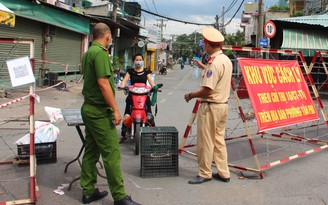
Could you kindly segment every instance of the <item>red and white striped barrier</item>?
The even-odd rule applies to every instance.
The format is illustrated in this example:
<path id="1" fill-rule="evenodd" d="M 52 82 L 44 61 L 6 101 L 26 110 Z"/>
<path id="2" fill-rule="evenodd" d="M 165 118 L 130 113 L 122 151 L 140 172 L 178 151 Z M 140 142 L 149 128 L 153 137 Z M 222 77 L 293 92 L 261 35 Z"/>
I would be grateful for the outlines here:
<path id="1" fill-rule="evenodd" d="M 185 147 L 185 143 L 187 139 L 195 119 L 196 118 L 198 109 L 200 104 L 200 100 L 196 100 L 194 107 L 192 111 L 192 114 L 187 125 L 184 135 L 183 140 L 180 144 L 179 147 L 179 154 L 181 154 L 182 150 L 183 152 Z M 191 147 L 195 145 L 189 145 L 186 147 Z"/>
<path id="2" fill-rule="evenodd" d="M 319 147 L 303 152 L 300 153 L 289 157 L 278 160 L 274 162 L 268 163 L 270 164 L 263 165 L 259 168 L 262 170 L 267 169 L 280 164 L 285 163 L 291 160 L 306 156 L 307 155 L 320 151 L 324 149 L 328 148 L 328 145 L 324 145 L 320 147 Z"/>
<path id="3" fill-rule="evenodd" d="M 328 122 L 327 115 L 323 106 L 323 104 L 320 97 L 317 89 L 314 83 L 313 79 L 311 75 L 311 72 L 308 67 L 306 63 L 306 61 L 302 53 L 303 52 L 299 52 L 299 55 L 301 59 L 302 63 L 307 75 L 307 79 L 308 79 L 315 96 L 320 108 L 320 110 L 324 119 L 325 123 L 326 121 L 326 125 L 328 128 Z"/>
<path id="4" fill-rule="evenodd" d="M 11 101 L 0 105 L 0 109 L 11 105 L 18 102 L 23 100 L 31 96 L 31 97 L 35 98 L 39 103 L 40 99 L 39 96 L 38 96 L 35 94 L 31 94 L 24 96 Z"/>
<path id="5" fill-rule="evenodd" d="M 299 51 L 291 50 L 281 49 L 263 48 L 248 47 L 238 46 L 227 45 L 223 45 L 222 48 L 224 50 L 231 50 L 240 51 L 257 52 L 267 53 L 280 54 L 293 54 L 298 55 L 299 53 Z M 328 55 L 328 51 L 316 51 L 322 55 Z"/>
<path id="6" fill-rule="evenodd" d="M 231 85 L 233 92 L 237 100 L 238 110 L 242 121 L 243 121 L 246 133 L 246 134 L 239 137 L 230 138 L 229 140 L 247 137 L 256 165 L 257 169 L 242 166 L 233 164 L 228 164 L 229 166 L 237 169 L 259 173 L 259 177 L 263 180 L 263 172 L 264 170 L 280 164 L 285 163 L 291 160 L 299 158 L 322 150 L 328 148 L 328 142 L 316 139 L 310 139 L 300 136 L 293 136 L 292 134 L 285 132 L 280 133 L 280 134 L 256 133 L 256 135 L 262 135 L 267 134 L 273 137 L 287 138 L 291 140 L 302 142 L 306 142 L 314 144 L 322 145 L 322 146 L 288 157 L 264 165 L 260 165 L 252 139 L 244 113 L 234 83 L 232 79 Z M 232 46 L 224 45 L 223 48 L 225 50 L 246 51 L 251 52 L 262 52 L 278 54 L 293 54 L 296 56 L 300 56 L 302 63 L 307 75 L 307 78 L 309 81 L 318 103 L 322 114 L 326 124 L 328 127 L 328 122 L 327 117 L 317 90 L 314 84 L 311 74 L 310 74 L 315 62 L 318 55 L 319 55 L 322 63 L 328 77 L 328 71 L 323 58 L 322 55 L 328 55 L 328 51 L 320 51 L 316 52 L 313 58 L 309 68 L 302 53 L 297 51 L 289 50 L 273 49 L 269 49 L 248 47 Z M 184 135 L 182 142 L 179 147 L 179 154 L 185 152 L 194 156 L 198 156 L 192 152 L 185 149 L 189 147 L 196 146 L 194 145 L 184 145 L 187 139 L 192 125 L 196 117 L 198 107 L 200 102 L 196 100 L 196 103 L 186 129 Z M 227 141 L 229 139 L 224 139 Z"/>
<path id="7" fill-rule="evenodd" d="M 35 85 L 31 83 L 30 88 L 30 93 L 28 96 L 30 100 L 29 107 L 30 114 L 29 119 L 30 127 L 29 132 L 30 130 L 30 147 L 29 145 L 30 151 L 29 155 L 30 157 L 30 190 L 30 197 L 29 199 L 25 199 L 12 201 L 0 202 L 0 205 L 26 204 L 35 204 L 36 202 L 36 189 L 38 189 L 37 185 L 36 184 L 36 160 L 34 142 L 34 136 L 35 138 L 34 131 L 35 126 L 34 115 L 34 110 L 35 100 L 37 97 L 35 94 Z M 8 38 L 0 38 L 0 43 L 17 43 L 29 44 L 30 52 L 30 59 L 34 59 L 34 39 L 30 39 Z M 32 67 L 34 67 L 34 61 L 35 60 L 31 61 Z M 16 102 L 12 102 L 9 104 L 5 106 L 7 106 Z M 21 100 L 23 99 L 19 99 L 17 102 Z"/>
<path id="8" fill-rule="evenodd" d="M 20 199 L 22 200 L 8 201 L 4 202 L 0 202 L 0 205 L 11 205 L 26 204 L 35 204 L 33 203 L 35 202 L 30 199 Z"/>

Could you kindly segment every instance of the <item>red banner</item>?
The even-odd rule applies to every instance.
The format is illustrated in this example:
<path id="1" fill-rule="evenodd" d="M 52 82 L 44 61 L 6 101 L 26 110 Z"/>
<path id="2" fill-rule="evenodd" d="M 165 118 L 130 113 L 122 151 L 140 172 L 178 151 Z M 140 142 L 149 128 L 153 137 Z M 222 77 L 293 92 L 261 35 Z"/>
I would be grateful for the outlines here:
<path id="1" fill-rule="evenodd" d="M 307 85 L 299 65 L 297 61 L 293 60 L 289 61 L 257 59 L 237 59 L 240 66 L 248 92 L 257 122 L 259 131 L 263 131 L 276 128 L 283 127 L 295 124 L 319 119 L 317 110 L 316 110 Z"/>

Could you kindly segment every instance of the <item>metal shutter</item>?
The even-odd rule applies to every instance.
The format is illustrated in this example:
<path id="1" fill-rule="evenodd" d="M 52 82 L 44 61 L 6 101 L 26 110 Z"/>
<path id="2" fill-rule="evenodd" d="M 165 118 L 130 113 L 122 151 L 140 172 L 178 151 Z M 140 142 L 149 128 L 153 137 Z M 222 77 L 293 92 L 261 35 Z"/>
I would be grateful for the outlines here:
<path id="1" fill-rule="evenodd" d="M 40 22 L 34 21 L 20 17 L 16 16 L 16 24 L 13 28 L 1 25 L 0 26 L 0 37 L 17 38 L 34 39 L 35 44 L 34 51 L 35 51 L 34 58 L 39 60 L 41 59 L 42 45 L 42 25 Z M 0 43 L 0 82 L 6 85 L 10 85 L 10 81 L 9 74 L 6 63 L 6 60 L 12 59 L 24 56 L 29 56 L 29 45 L 25 44 L 20 44 L 18 43 L 14 44 Z M 35 62 L 35 75 L 38 76 L 38 70 L 41 66 L 41 62 Z"/>
<path id="2" fill-rule="evenodd" d="M 80 70 L 79 69 L 81 58 L 81 51 L 82 37 L 84 35 L 67 30 L 61 28 L 55 27 L 55 31 L 52 32 L 54 35 L 49 38 L 51 38 L 50 42 L 46 44 L 46 59 L 50 62 L 46 64 L 46 68 L 49 68 L 49 72 L 55 71 L 58 72 L 64 72 L 66 68 L 66 65 L 68 65 L 68 71 Z"/>

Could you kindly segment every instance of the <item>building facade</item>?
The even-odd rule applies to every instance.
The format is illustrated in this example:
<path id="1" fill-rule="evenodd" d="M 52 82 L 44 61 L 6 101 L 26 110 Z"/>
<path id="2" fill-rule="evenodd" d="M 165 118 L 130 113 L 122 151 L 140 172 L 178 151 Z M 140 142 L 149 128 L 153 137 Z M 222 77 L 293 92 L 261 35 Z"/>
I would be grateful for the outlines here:
<path id="1" fill-rule="evenodd" d="M 15 38 L 17 43 L 12 43 L 0 44 L 1 56 L 0 61 L 0 65 L 3 69 L 0 70 L 0 82 L 9 85 L 9 74 L 5 64 L 7 60 L 24 56 L 30 56 L 30 49 L 28 45 L 19 43 L 25 39 L 34 41 L 34 51 L 35 75 L 38 85 L 43 86 L 46 76 L 48 72 L 53 72 L 64 77 L 70 73 L 80 73 L 80 65 L 81 57 L 87 44 L 86 37 L 90 32 L 90 19 L 81 14 L 45 3 L 37 3 L 31 0 L 2 0 L 3 4 L 14 12 L 16 16 L 16 22 L 14 27 L 0 26 L 0 38 Z"/>
<path id="2" fill-rule="evenodd" d="M 305 1 L 307 0 L 289 0 L 290 14 L 290 16 L 302 16 L 304 13 Z"/>
<path id="3" fill-rule="evenodd" d="M 243 28 L 244 34 L 245 32 L 245 41 L 247 45 L 251 45 L 255 46 L 256 43 L 254 37 L 256 36 L 257 30 L 258 9 L 258 4 L 253 2 L 249 2 L 244 5 L 244 10 L 242 14 L 240 27 Z"/>
<path id="4" fill-rule="evenodd" d="M 306 15 L 320 14 L 327 13 L 328 11 L 328 0 L 306 0 L 305 4 L 304 13 Z"/>

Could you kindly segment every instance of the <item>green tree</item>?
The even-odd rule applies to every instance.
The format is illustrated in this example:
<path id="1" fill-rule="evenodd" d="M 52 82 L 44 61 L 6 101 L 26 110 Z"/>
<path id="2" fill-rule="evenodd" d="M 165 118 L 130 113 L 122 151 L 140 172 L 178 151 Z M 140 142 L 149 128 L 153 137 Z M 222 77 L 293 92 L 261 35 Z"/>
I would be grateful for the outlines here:
<path id="1" fill-rule="evenodd" d="M 188 58 L 192 58 L 194 56 L 199 56 L 202 54 L 202 50 L 203 48 L 198 45 L 199 40 L 202 40 L 203 38 L 201 33 L 194 33 L 187 35 L 188 34 L 179 35 L 173 43 L 174 59 L 181 57 L 185 58 L 184 59 Z M 228 45 L 241 46 L 245 45 L 244 36 L 244 32 L 240 31 L 238 31 L 234 34 L 226 34 L 224 44 Z M 225 53 L 229 55 L 232 51 L 226 51 Z"/>
<path id="2" fill-rule="evenodd" d="M 245 45 L 245 37 L 244 39 L 245 35 L 244 32 L 238 30 L 235 34 L 229 34 L 225 35 L 225 39 L 224 44 L 229 45 L 237 46 L 241 46 Z"/>
<path id="3" fill-rule="evenodd" d="M 269 10 L 273 12 L 282 11 L 289 11 L 289 7 L 282 7 L 274 5 L 274 6 L 269 7 Z"/>
<path id="4" fill-rule="evenodd" d="M 177 36 L 176 40 L 173 43 L 174 58 L 176 59 L 180 57 L 183 57 L 184 59 L 191 58 L 199 53 L 201 48 L 199 48 L 198 43 L 198 41 L 202 39 L 202 35 L 200 33 L 196 32 L 197 33 L 188 34 L 190 35 L 185 34 Z"/>
<path id="5" fill-rule="evenodd" d="M 244 36 L 245 36 L 244 32 L 238 30 L 235 34 L 229 34 L 225 35 L 225 39 L 224 44 L 228 45 L 237 46 L 244 46 L 245 44 L 245 40 Z M 225 53 L 225 54 L 229 56 L 233 53 L 232 52 L 231 50 L 227 50 L 223 52 Z"/>

